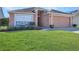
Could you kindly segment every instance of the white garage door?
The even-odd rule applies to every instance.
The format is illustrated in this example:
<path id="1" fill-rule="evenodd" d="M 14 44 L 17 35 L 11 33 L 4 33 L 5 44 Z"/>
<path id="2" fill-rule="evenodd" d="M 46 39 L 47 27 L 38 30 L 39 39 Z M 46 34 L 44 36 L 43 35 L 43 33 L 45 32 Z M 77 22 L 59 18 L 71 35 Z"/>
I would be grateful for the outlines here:
<path id="1" fill-rule="evenodd" d="M 33 15 L 31 14 L 15 14 L 14 19 L 14 26 L 18 26 L 27 25 L 29 21 L 30 22 L 33 22 Z"/>

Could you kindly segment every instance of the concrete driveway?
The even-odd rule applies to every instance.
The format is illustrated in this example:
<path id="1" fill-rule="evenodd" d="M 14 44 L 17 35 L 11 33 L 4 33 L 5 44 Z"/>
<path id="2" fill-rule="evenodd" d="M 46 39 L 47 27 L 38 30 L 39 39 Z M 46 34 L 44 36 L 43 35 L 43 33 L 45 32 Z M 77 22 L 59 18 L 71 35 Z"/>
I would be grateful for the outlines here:
<path id="1" fill-rule="evenodd" d="M 60 30 L 71 31 L 79 31 L 79 28 L 55 28 L 52 30 Z"/>
<path id="2" fill-rule="evenodd" d="M 68 28 L 44 28 L 41 30 L 61 30 L 72 31 L 79 31 L 79 28 L 75 28 L 72 27 Z"/>
<path id="3" fill-rule="evenodd" d="M 79 28 L 54 28 L 54 30 L 60 30 L 71 31 L 71 32 L 79 34 Z"/>
<path id="4" fill-rule="evenodd" d="M 41 30 L 59 30 L 70 31 L 74 33 L 78 33 L 79 35 L 79 28 L 75 28 L 72 27 L 68 28 L 44 28 Z"/>
<path id="5" fill-rule="evenodd" d="M 79 31 L 73 31 L 73 33 L 75 33 L 79 34 Z"/>

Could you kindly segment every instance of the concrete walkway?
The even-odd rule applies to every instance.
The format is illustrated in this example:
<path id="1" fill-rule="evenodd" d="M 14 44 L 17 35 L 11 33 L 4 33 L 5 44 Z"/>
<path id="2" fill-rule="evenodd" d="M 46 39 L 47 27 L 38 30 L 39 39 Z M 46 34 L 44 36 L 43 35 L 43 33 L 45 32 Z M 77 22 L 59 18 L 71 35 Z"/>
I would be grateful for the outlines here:
<path id="1" fill-rule="evenodd" d="M 71 31 L 79 31 L 79 29 L 77 28 L 54 28 L 54 30 L 60 30 Z"/>
<path id="2" fill-rule="evenodd" d="M 75 33 L 79 34 L 79 31 L 73 31 L 73 33 Z"/>

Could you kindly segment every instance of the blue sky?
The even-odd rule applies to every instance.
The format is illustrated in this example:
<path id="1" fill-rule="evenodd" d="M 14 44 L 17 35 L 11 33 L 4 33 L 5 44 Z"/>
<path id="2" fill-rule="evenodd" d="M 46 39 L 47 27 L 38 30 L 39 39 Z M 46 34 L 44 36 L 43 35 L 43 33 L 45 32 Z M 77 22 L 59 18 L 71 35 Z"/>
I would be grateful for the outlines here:
<path id="1" fill-rule="evenodd" d="M 70 12 L 74 10 L 79 9 L 79 7 L 53 7 L 49 8 L 47 7 L 43 7 L 49 10 L 52 9 L 53 9 L 65 12 Z M 3 7 L 3 12 L 5 17 L 6 17 L 10 16 L 8 15 L 8 11 L 17 9 L 28 8 L 26 7 Z"/>

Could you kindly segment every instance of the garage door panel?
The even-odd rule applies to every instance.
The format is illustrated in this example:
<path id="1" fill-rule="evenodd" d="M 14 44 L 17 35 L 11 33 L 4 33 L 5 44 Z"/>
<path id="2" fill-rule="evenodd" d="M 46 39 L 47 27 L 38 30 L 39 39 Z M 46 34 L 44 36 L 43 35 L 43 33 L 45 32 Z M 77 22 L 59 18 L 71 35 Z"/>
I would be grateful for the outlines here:
<path id="1" fill-rule="evenodd" d="M 29 21 L 33 21 L 33 15 L 27 14 L 15 14 L 15 19 L 18 21 L 22 20 Z"/>
<path id="2" fill-rule="evenodd" d="M 69 27 L 69 19 L 70 18 L 66 17 L 61 16 L 63 17 L 59 16 L 54 16 L 54 26 L 57 27 Z"/>
<path id="3" fill-rule="evenodd" d="M 33 22 L 33 15 L 31 14 L 15 14 L 14 21 L 14 26 L 21 25 L 25 25 L 29 22 Z"/>

